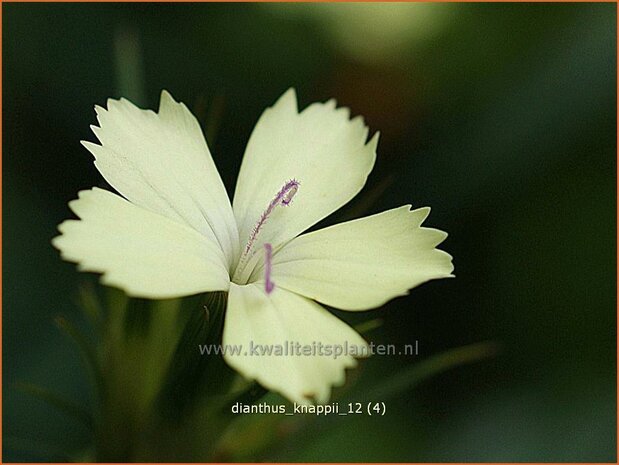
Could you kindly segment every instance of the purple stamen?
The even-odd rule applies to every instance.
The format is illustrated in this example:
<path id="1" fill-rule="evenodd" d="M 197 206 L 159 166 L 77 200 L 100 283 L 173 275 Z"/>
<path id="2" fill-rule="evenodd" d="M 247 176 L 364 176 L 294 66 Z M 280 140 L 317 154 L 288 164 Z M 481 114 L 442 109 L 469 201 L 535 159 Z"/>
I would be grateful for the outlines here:
<path id="1" fill-rule="evenodd" d="M 272 246 L 269 242 L 264 244 L 265 252 L 265 265 L 264 263 L 265 271 L 265 290 L 268 295 L 274 290 L 275 284 L 271 281 L 272 261 Z"/>
<path id="2" fill-rule="evenodd" d="M 297 180 L 293 179 L 285 184 L 271 201 L 265 211 L 261 215 L 259 220 L 252 230 L 243 254 L 245 256 L 249 253 L 262 227 L 266 222 L 268 218 L 278 205 L 288 206 L 296 193 L 300 184 Z"/>

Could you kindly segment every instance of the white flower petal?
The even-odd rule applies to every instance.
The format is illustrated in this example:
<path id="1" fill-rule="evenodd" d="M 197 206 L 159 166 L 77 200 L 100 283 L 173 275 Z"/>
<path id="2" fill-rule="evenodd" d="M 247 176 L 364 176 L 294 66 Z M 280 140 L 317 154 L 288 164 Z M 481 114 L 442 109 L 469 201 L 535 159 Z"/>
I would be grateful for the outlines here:
<path id="1" fill-rule="evenodd" d="M 368 349 L 366 343 L 354 330 L 316 303 L 280 288 L 276 288 L 268 295 L 261 284 L 239 286 L 231 282 L 222 343 L 226 345 L 242 345 L 243 351 L 237 355 L 231 355 L 229 350 L 225 356 L 227 363 L 248 378 L 256 380 L 266 388 L 280 393 L 296 403 L 307 403 L 311 398 L 322 404 L 328 401 L 332 385 L 341 385 L 345 378 L 345 368 L 356 366 L 356 360 L 349 354 L 338 357 L 323 355 L 274 355 L 251 355 L 250 345 L 274 348 L 279 345 L 282 350 L 286 343 L 297 343 L 304 345 L 323 344 L 326 354 L 326 345 L 345 347 L 345 343 L 358 349 L 358 353 Z"/>
<path id="2" fill-rule="evenodd" d="M 274 254 L 271 279 L 276 285 L 337 308 L 348 310 L 364 310 L 374 308 L 397 296 L 408 294 L 408 290 L 432 279 L 450 277 L 453 270 L 452 257 L 444 251 L 434 248 L 448 236 L 445 232 L 420 226 L 431 210 L 427 207 L 411 211 L 408 205 L 371 216 L 339 224 L 295 238 Z M 252 279 L 260 279 L 263 268 L 255 269 Z"/>
<path id="3" fill-rule="evenodd" d="M 277 207 L 260 232 L 254 250 L 260 250 L 263 243 L 267 242 L 278 245 L 298 235 L 348 202 L 362 189 L 375 162 L 378 133 L 366 145 L 368 130 L 360 116 L 349 120 L 349 109 L 337 108 L 334 99 L 324 103 L 313 103 L 299 114 L 295 92 L 291 89 L 282 96 L 273 107 L 266 109 L 257 123 L 248 143 L 238 179 L 233 204 L 234 213 L 238 223 L 241 242 L 245 242 L 262 214 L 276 194 L 288 180 L 297 179 L 301 184 L 289 207 Z"/>
<path id="4" fill-rule="evenodd" d="M 105 179 L 120 193 L 134 204 L 189 225 L 220 245 L 226 256 L 228 268 L 234 263 L 238 252 L 238 233 L 226 190 L 215 166 L 198 122 L 184 104 L 175 102 L 167 92 L 162 91 L 159 113 L 140 109 L 127 100 L 108 100 L 107 109 L 96 107 L 100 127 L 91 127 L 102 145 L 86 142 L 82 143 L 96 158 L 95 164 Z"/>
<path id="5" fill-rule="evenodd" d="M 209 291 L 228 290 L 229 276 L 226 270 L 223 254 L 219 246 L 191 228 L 132 204 L 119 196 L 104 190 L 96 188 L 92 190 L 81 191 L 78 199 L 68 203 L 80 220 L 67 220 L 58 227 L 62 234 L 52 240 L 53 245 L 60 250 L 65 260 L 77 262 L 82 271 L 103 273 L 101 281 L 105 284 L 121 288 L 133 296 L 149 298 L 172 298 Z"/>

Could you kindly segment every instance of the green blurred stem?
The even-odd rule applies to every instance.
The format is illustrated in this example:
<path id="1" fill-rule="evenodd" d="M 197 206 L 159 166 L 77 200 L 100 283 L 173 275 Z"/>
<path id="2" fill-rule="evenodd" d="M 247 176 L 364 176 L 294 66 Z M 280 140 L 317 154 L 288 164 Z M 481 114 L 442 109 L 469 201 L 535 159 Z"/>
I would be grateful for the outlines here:
<path id="1" fill-rule="evenodd" d="M 458 366 L 472 363 L 495 356 L 498 352 L 499 348 L 495 342 L 482 342 L 449 350 L 427 358 L 398 373 L 364 392 L 364 399 L 378 399 L 384 401 L 413 388 L 423 381 L 450 369 Z"/>
<path id="2" fill-rule="evenodd" d="M 87 369 L 92 379 L 94 385 L 97 390 L 101 390 L 103 385 L 101 369 L 95 347 L 93 345 L 87 338 L 73 323 L 61 316 L 57 316 L 54 320 L 59 329 L 67 335 L 76 345 L 85 363 Z"/>
<path id="3" fill-rule="evenodd" d="M 89 428 L 92 428 L 93 424 L 93 419 L 90 413 L 85 408 L 58 394 L 45 388 L 32 383 L 22 382 L 17 382 L 12 386 L 16 389 L 26 393 L 45 402 L 71 417 L 79 421 Z"/>
<path id="4" fill-rule="evenodd" d="M 136 29 L 125 26 L 121 26 L 115 31 L 114 38 L 114 51 L 115 71 L 118 90 L 120 96 L 127 98 L 137 105 L 145 105 L 146 101 L 143 68 L 143 63 L 141 45 L 138 32 Z"/>

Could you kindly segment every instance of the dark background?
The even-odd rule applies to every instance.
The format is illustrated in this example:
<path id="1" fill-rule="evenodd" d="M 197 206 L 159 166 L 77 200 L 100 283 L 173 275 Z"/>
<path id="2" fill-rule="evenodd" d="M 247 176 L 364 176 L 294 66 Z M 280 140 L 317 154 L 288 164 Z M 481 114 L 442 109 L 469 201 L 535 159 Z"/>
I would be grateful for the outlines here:
<path id="1" fill-rule="evenodd" d="M 297 89 L 301 106 L 331 97 L 365 117 L 370 129 L 382 131 L 377 164 L 362 198 L 343 213 L 359 216 L 408 203 L 433 209 L 427 224 L 450 232 L 443 248 L 454 256 L 456 279 L 432 282 L 356 320 L 381 317 L 385 324 L 369 338 L 382 343 L 420 343 L 420 357 L 376 358 L 358 370 L 358 387 L 398 373 L 427 356 L 470 343 L 495 340 L 503 348 L 495 357 L 440 374 L 390 400 L 386 417 L 337 418 L 325 428 L 285 443 L 256 458 L 292 461 L 616 461 L 616 4 L 269 4 L 2 4 L 3 9 L 3 384 L 4 460 L 51 460 L 59 451 L 80 450 L 88 441 L 88 433 L 76 423 L 12 386 L 18 380 L 38 383 L 84 403 L 91 402 L 86 375 L 74 346 L 53 325 L 56 314 L 80 319 L 75 297 L 79 283 L 89 279 L 61 260 L 50 244 L 58 223 L 71 216 L 66 203 L 81 189 L 102 183 L 80 139 L 94 140 L 88 126 L 96 122 L 93 107 L 111 97 L 127 96 L 140 106 L 157 109 L 160 90 L 164 88 L 191 107 L 206 129 L 211 150 L 231 194 L 246 141 L 260 113 L 291 85 Z"/>

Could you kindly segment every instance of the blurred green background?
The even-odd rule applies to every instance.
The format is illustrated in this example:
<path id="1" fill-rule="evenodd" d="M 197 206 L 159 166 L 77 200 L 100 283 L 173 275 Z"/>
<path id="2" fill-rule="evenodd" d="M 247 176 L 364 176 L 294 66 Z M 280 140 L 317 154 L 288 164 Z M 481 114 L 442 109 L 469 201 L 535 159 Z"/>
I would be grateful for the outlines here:
<path id="1" fill-rule="evenodd" d="M 246 142 L 260 113 L 290 86 L 297 88 L 301 106 L 333 97 L 382 133 L 377 163 L 362 198 L 341 213 L 358 216 L 405 204 L 433 207 L 427 224 L 450 232 L 442 247 L 454 256 L 456 279 L 429 283 L 367 315 L 337 314 L 350 322 L 382 317 L 384 325 L 367 337 L 380 343 L 419 343 L 419 357 L 374 358 L 354 373 L 357 386 L 371 386 L 436 353 L 479 341 L 496 341 L 503 349 L 494 358 L 447 371 L 391 398 L 386 417 L 334 417 L 282 438 L 252 459 L 300 461 L 616 461 L 616 4 L 9 4 L 3 4 L 3 381 L 4 461 L 54 461 L 62 451 L 81 449 L 90 439 L 85 428 L 12 386 L 17 381 L 36 382 L 87 405 L 92 401 L 86 373 L 74 348 L 52 322 L 57 314 L 80 320 L 76 298 L 78 285 L 89 279 L 61 260 L 50 244 L 58 223 L 71 216 L 66 203 L 81 189 L 104 184 L 79 140 L 94 138 L 88 127 L 96 121 L 92 106 L 123 95 L 144 107 L 157 109 L 160 90 L 165 88 L 191 108 L 206 129 L 213 155 L 231 194 Z"/>

